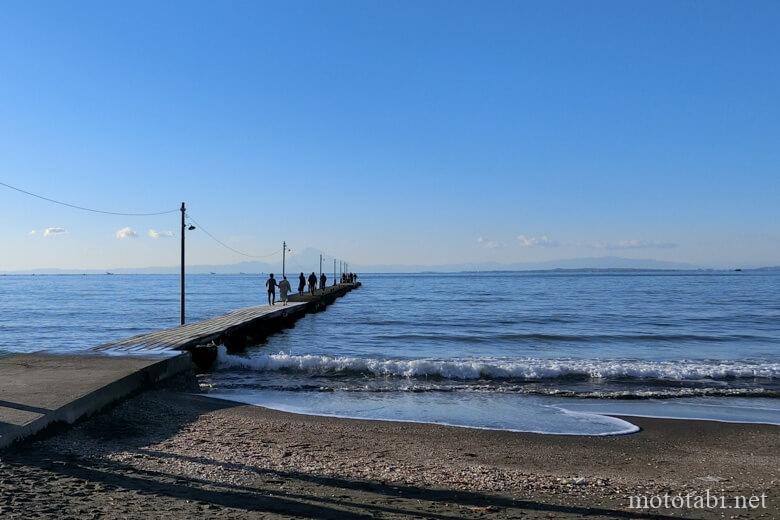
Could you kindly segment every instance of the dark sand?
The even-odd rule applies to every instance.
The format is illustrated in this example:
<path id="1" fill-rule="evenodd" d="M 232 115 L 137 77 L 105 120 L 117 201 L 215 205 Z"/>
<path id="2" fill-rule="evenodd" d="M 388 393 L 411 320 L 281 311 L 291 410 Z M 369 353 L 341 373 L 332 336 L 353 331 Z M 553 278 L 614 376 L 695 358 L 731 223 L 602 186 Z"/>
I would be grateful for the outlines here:
<path id="1" fill-rule="evenodd" d="M 613 437 L 548 436 L 417 424 L 351 420 L 295 415 L 164 389 L 146 392 L 65 431 L 0 452 L 0 518 L 400 518 L 415 517 L 442 520 L 457 518 L 780 518 L 780 428 L 775 426 L 629 418 L 643 429 L 637 434 Z M 708 488 L 725 496 L 768 494 L 765 510 L 686 509 L 630 510 L 628 495 L 700 492 Z"/>

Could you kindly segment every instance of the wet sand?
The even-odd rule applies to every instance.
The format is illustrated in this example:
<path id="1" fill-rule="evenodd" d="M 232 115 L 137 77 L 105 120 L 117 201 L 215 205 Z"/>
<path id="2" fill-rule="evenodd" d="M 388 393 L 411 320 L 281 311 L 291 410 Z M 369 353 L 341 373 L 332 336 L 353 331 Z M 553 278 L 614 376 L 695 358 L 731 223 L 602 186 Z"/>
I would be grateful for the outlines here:
<path id="1" fill-rule="evenodd" d="M 63 431 L 0 452 L 0 518 L 383 518 L 524 518 L 780 518 L 780 427 L 636 418 L 626 418 L 643 429 L 638 434 L 610 437 L 554 436 L 471 429 L 409 423 L 351 420 L 297 415 L 224 401 L 171 389 L 151 390 Z M 629 495 L 702 493 L 707 489 L 726 496 L 767 494 L 766 507 L 753 510 L 715 509 L 629 509 Z"/>

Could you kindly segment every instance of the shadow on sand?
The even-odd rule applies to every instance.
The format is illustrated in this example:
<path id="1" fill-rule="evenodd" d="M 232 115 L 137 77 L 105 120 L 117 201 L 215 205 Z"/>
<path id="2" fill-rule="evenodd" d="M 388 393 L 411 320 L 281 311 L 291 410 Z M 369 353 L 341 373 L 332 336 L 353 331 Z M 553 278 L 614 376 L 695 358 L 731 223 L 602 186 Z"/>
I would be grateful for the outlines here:
<path id="1" fill-rule="evenodd" d="M 238 472 L 253 476 L 251 486 L 211 481 L 207 479 L 183 477 L 173 472 L 141 469 L 132 465 L 105 459 L 66 455 L 44 440 L 24 445 L 3 455 L 4 464 L 39 468 L 58 477 L 69 477 L 100 485 L 107 492 L 125 492 L 129 490 L 148 496 L 151 502 L 157 497 L 184 502 L 194 502 L 215 509 L 229 508 L 238 515 L 257 516 L 261 513 L 277 514 L 289 517 L 347 519 L 386 517 L 414 517 L 444 520 L 485 516 L 503 518 L 521 517 L 527 514 L 597 518 L 674 518 L 656 514 L 550 503 L 536 500 L 515 499 L 505 496 L 474 492 L 434 489 L 271 469 L 250 465 L 218 461 L 204 456 L 188 456 L 149 449 L 147 446 L 164 441 L 192 423 L 203 413 L 239 405 L 187 394 L 171 394 L 174 400 L 186 405 L 163 417 L 149 414 L 149 423 L 142 424 L 111 411 L 83 423 L 74 435 L 82 435 L 109 448 L 137 454 L 144 458 L 155 458 L 174 467 L 176 462 L 197 463 L 213 470 Z"/>

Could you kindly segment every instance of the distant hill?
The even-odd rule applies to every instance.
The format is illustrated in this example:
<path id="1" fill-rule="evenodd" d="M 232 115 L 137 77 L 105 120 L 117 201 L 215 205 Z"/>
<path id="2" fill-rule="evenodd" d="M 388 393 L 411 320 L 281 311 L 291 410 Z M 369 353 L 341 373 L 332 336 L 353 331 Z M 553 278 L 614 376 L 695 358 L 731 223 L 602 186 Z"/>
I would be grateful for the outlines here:
<path id="1" fill-rule="evenodd" d="M 253 261 L 241 262 L 233 264 L 201 264 L 187 265 L 187 274 L 229 274 L 248 273 L 253 274 L 274 272 L 279 273 L 283 272 L 281 258 L 277 261 L 271 262 Z M 177 264 L 173 266 L 155 266 L 135 268 L 79 269 L 66 269 L 48 268 L 8 271 L 0 271 L 6 274 L 101 274 L 108 272 L 115 274 L 178 274 L 180 268 Z M 297 273 L 302 270 L 308 272 L 319 270 L 319 259 L 320 251 L 309 247 L 299 252 L 288 253 L 287 260 L 287 272 L 293 272 Z M 333 270 L 332 258 L 329 263 L 323 261 L 323 270 L 327 273 Z"/>
<path id="2" fill-rule="evenodd" d="M 744 271 L 776 271 L 780 272 L 780 266 L 772 266 L 768 267 L 762 267 L 758 268 L 744 269 Z"/>
<path id="3" fill-rule="evenodd" d="M 664 261 L 652 259 L 639 259 L 610 256 L 565 259 L 539 262 L 500 263 L 496 262 L 456 263 L 434 265 L 412 264 L 379 264 L 355 265 L 350 268 L 359 273 L 429 273 L 489 271 L 536 271 L 559 270 L 686 270 L 709 269 L 707 267 L 681 262 Z M 278 274 L 282 272 L 281 259 L 272 262 L 250 261 L 228 264 L 209 265 L 211 264 L 187 265 L 188 274 L 237 274 L 242 273 L 255 274 L 272 272 Z M 7 274 L 102 274 L 108 271 L 115 274 L 179 274 L 179 265 L 172 266 L 155 266 L 139 268 L 118 268 L 82 270 L 76 269 L 58 269 L 52 268 L 9 271 L 0 272 Z M 319 256 L 322 252 L 313 248 L 307 248 L 300 251 L 294 251 L 287 254 L 286 272 L 291 273 L 319 271 Z M 745 266 L 742 271 L 780 271 L 780 266 L 762 267 Z M 325 257 L 322 270 L 331 277 L 333 270 L 333 257 Z"/>
<path id="4" fill-rule="evenodd" d="M 444 272 L 479 271 L 527 271 L 565 269 L 656 269 L 671 270 L 700 269 L 700 266 L 687 263 L 663 261 L 648 259 L 636 259 L 608 256 L 606 257 L 578 258 L 539 262 L 527 262 L 505 263 L 492 262 L 470 263 L 457 263 L 441 265 L 401 265 L 393 264 L 371 265 L 358 265 L 355 269 L 361 272 Z"/>
<path id="5" fill-rule="evenodd" d="M 701 267 L 689 263 L 662 261 L 650 259 L 634 259 L 609 256 L 605 257 L 580 258 L 541 262 L 505 263 L 490 262 L 472 263 L 457 263 L 437 265 L 410 264 L 406 265 L 395 264 L 356 265 L 351 268 L 358 272 L 389 273 L 486 271 L 526 271 L 562 269 L 571 270 L 594 269 L 624 269 L 677 270 L 701 269 Z M 188 274 L 228 274 L 249 273 L 254 274 L 274 272 L 281 273 L 281 260 L 274 262 L 249 261 L 232 264 L 205 265 L 187 265 Z M 52 268 L 10 271 L 4 271 L 7 274 L 102 274 L 108 271 L 115 274 L 178 274 L 180 266 L 151 266 L 140 268 L 110 268 L 102 270 L 56 269 Z M 310 248 L 288 255 L 286 271 L 290 273 L 319 271 L 319 251 Z M 330 274 L 333 269 L 332 258 L 323 262 L 323 271 Z M 775 267 L 761 270 L 780 270 Z"/>

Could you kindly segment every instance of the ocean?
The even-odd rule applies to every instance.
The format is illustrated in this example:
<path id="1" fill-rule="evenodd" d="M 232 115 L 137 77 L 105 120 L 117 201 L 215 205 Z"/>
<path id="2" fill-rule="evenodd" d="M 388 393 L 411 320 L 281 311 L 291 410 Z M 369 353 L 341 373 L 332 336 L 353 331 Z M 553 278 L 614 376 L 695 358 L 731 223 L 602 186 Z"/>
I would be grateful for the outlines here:
<path id="1" fill-rule="evenodd" d="M 611 415 L 669 417 L 780 424 L 780 272 L 610 271 L 363 275 L 363 285 L 320 313 L 309 315 L 241 355 L 220 350 L 214 370 L 197 375 L 201 388 L 212 396 L 299 413 L 385 420 L 413 421 L 558 434 L 609 435 L 637 431 L 632 422 Z M 0 352 L 79 351 L 110 340 L 178 324 L 178 277 L 168 275 L 0 276 Z M 262 275 L 193 275 L 188 277 L 188 321 L 204 319 L 241 307 L 264 303 Z"/>

